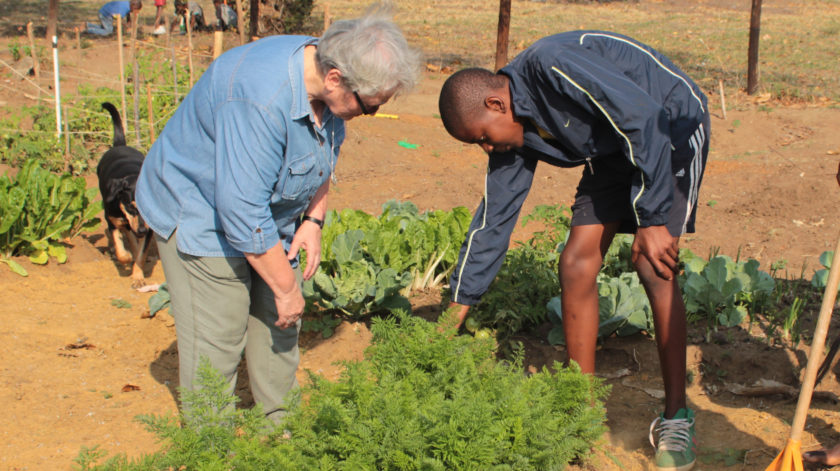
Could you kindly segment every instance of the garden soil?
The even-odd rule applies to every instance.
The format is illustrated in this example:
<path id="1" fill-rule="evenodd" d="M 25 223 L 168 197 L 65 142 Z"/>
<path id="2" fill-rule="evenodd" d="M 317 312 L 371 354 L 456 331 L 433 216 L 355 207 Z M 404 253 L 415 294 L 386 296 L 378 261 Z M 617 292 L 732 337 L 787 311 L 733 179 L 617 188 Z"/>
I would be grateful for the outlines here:
<path id="1" fill-rule="evenodd" d="M 148 317 L 148 294 L 131 290 L 128 269 L 114 261 L 101 228 L 69 242 L 69 262 L 36 267 L 21 259 L 30 276 L 22 278 L 0 265 L 0 405 L 0 470 L 69 470 L 80 450 L 97 446 L 108 452 L 135 457 L 158 450 L 159 444 L 134 418 L 141 414 L 174 414 L 177 410 L 178 363 L 173 320 L 167 311 Z M 834 177 L 840 157 L 840 110 L 836 106 L 775 103 L 766 97 L 729 96 L 726 116 L 718 106 L 713 110 L 711 152 L 701 192 L 697 233 L 684 237 L 681 245 L 706 258 L 711 252 L 759 260 L 765 272 L 775 263 L 777 279 L 810 278 L 822 252 L 834 249 L 840 230 L 840 190 Z M 688 404 L 696 410 L 700 458 L 696 469 L 763 470 L 783 447 L 789 433 L 800 378 L 806 362 L 819 299 L 813 299 L 802 323 L 805 341 L 790 349 L 757 326 L 742 325 L 706 338 L 704 327 L 691 328 L 688 349 Z M 394 116 L 360 117 L 350 121 L 329 200 L 330 208 L 356 208 L 378 215 L 383 203 L 391 199 L 412 201 L 421 209 L 475 208 L 482 196 L 486 157 L 477 146 L 466 146 L 448 137 L 437 117 L 437 94 L 446 75 L 430 69 L 416 91 L 382 107 L 380 113 Z M 609 430 L 591 461 L 572 467 L 581 470 L 647 470 L 653 453 L 648 441 L 648 424 L 661 410 L 662 385 L 654 340 L 642 335 L 604 340 L 598 351 L 597 372 L 612 389 L 606 403 Z M 366 322 L 343 322 L 327 340 L 316 334 L 302 334 L 301 382 L 306 369 L 335 379 L 340 373 L 339 361 L 361 359 L 371 336 Z M 803 450 L 840 441 L 840 409 L 835 398 L 840 391 L 835 368 L 816 389 L 803 439 Z M 523 215 L 539 204 L 571 204 L 580 170 L 539 166 Z M 90 49 L 65 49 L 62 60 L 67 70 L 84 70 L 113 80 L 117 53 L 103 41 L 93 40 Z M 544 330 L 523 335 L 528 370 L 545 368 L 565 359 L 564 349 L 546 344 Z M 32 88 L 20 79 L 6 74 L 0 89 L 0 102 L 9 109 L 34 103 Z M 438 292 L 427 292 L 411 299 L 416 313 L 432 320 L 440 313 L 441 300 Z M 789 386 L 788 392 L 745 394 L 737 388 L 764 380 Z M 150 284 L 165 281 L 159 262 L 154 259 L 145 267 Z M 253 404 L 242 372 L 237 390 L 245 407 Z M 197 50 L 207 54 L 213 41 L 209 35 L 197 39 Z M 524 240 L 536 228 L 518 226 L 513 240 Z M 400 141 L 418 145 L 415 149 L 399 145 Z M 833 327 L 828 340 L 839 334 Z"/>

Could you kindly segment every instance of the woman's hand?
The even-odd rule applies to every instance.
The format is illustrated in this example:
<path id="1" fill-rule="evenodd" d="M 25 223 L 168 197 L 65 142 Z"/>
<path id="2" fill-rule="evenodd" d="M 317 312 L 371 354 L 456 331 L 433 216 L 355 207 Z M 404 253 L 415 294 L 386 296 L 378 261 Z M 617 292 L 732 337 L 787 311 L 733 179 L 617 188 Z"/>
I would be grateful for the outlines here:
<path id="1" fill-rule="evenodd" d="M 298 284 L 294 282 L 292 291 L 286 292 L 275 293 L 275 301 L 278 314 L 278 319 L 275 325 L 283 329 L 295 326 L 296 322 L 302 317 L 305 307 L 305 302 Z"/>
<path id="2" fill-rule="evenodd" d="M 679 249 L 678 244 L 679 238 L 673 237 L 665 226 L 651 226 L 647 227 L 638 227 L 631 250 L 631 261 L 636 264 L 639 256 L 644 256 L 650 263 L 660 278 L 670 281 L 677 272 L 679 261 Z"/>
<path id="3" fill-rule="evenodd" d="M 302 276 L 306 280 L 310 279 L 316 272 L 321 260 L 321 229 L 319 225 L 314 222 L 305 220 L 301 224 L 296 233 L 290 245 L 287 257 L 291 261 L 296 257 L 300 249 L 305 250 L 307 255 L 305 269 Z"/>

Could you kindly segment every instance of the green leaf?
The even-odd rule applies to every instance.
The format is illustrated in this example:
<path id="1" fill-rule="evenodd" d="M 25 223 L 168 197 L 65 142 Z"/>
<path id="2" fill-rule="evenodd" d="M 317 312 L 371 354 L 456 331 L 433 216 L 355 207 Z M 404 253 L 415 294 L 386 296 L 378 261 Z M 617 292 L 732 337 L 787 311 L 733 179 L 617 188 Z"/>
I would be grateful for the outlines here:
<path id="1" fill-rule="evenodd" d="M 157 292 L 150 297 L 148 302 L 149 308 L 149 316 L 152 317 L 161 310 L 169 307 L 170 303 L 170 294 L 166 283 L 162 283 L 159 287 Z"/>
<path id="2" fill-rule="evenodd" d="M 6 263 L 10 268 L 13 272 L 21 276 L 28 276 L 28 273 L 25 268 L 15 261 L 11 259 L 5 258 L 0 258 L 0 262 Z"/>
<path id="3" fill-rule="evenodd" d="M 548 340 L 549 344 L 554 345 L 565 345 L 565 336 L 564 331 L 562 325 L 555 325 L 549 332 L 548 336 Z"/>
<path id="4" fill-rule="evenodd" d="M 825 251 L 819 256 L 819 261 L 826 269 L 830 269 L 834 254 L 833 251 Z"/>
<path id="5" fill-rule="evenodd" d="M 42 265 L 48 263 L 49 258 L 47 250 L 43 250 L 37 249 L 33 253 L 29 255 L 29 259 L 32 263 Z"/>
<path id="6" fill-rule="evenodd" d="M 66 249 L 63 245 L 55 244 L 50 244 L 48 248 L 48 255 L 56 259 L 58 263 L 62 264 L 66 262 L 68 257 L 67 256 Z"/>

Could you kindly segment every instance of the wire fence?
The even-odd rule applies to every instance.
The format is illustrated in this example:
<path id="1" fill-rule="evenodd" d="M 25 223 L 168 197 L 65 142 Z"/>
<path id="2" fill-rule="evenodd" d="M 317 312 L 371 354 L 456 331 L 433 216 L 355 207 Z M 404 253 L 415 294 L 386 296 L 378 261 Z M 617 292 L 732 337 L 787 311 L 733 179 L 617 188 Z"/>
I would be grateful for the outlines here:
<path id="1" fill-rule="evenodd" d="M 64 38 L 64 43 L 75 43 L 75 49 L 98 53 L 106 49 L 116 49 L 116 55 L 123 52 L 118 48 L 130 45 L 130 50 L 123 65 L 123 71 L 115 70 L 114 75 L 98 73 L 87 69 L 82 65 L 65 64 L 60 61 L 58 81 L 69 80 L 84 84 L 92 84 L 112 89 L 116 95 L 113 99 L 118 109 L 122 107 L 118 100 L 127 108 L 132 108 L 126 97 L 132 94 L 133 110 L 122 108 L 121 113 L 127 137 L 129 136 L 129 125 L 140 139 L 141 130 L 145 133 L 147 128 L 150 141 L 156 130 L 169 119 L 174 112 L 180 99 L 186 95 L 193 83 L 193 77 L 198 75 L 193 68 L 193 59 L 203 60 L 213 59 L 214 55 L 196 52 L 190 39 L 187 45 L 177 44 L 168 36 L 166 45 L 120 37 L 118 32 L 115 40 L 92 45 L 87 41 L 83 43 L 77 35 L 75 40 Z M 14 133 L 22 135 L 54 136 L 59 139 L 62 133 L 79 138 L 109 136 L 111 131 L 79 130 L 78 127 L 86 125 L 92 115 L 110 119 L 108 112 L 79 105 L 80 102 L 103 99 L 103 95 L 89 95 L 80 90 L 78 94 L 59 96 L 62 122 L 58 123 L 55 130 L 10 128 L 0 128 L 0 133 Z M 29 76 L 34 70 L 24 70 L 0 59 L 0 69 L 7 69 L 23 83 L 21 87 L 0 83 L 0 89 L 7 90 L 38 103 L 58 106 L 55 91 L 38 83 L 55 74 L 56 64 L 46 61 L 47 53 L 38 58 L 37 48 L 29 48 L 35 62 L 46 67 L 39 67 L 41 76 L 34 79 Z M 159 67 L 144 68 L 142 78 L 137 72 L 137 62 L 144 52 L 160 55 L 161 50 L 167 52 Z M 151 115 L 152 101 L 163 96 L 177 105 Z M 178 66 L 189 68 L 189 87 L 178 83 Z M 145 116 L 140 117 L 140 100 L 148 102 Z M 124 76 L 131 77 L 132 84 Z"/>

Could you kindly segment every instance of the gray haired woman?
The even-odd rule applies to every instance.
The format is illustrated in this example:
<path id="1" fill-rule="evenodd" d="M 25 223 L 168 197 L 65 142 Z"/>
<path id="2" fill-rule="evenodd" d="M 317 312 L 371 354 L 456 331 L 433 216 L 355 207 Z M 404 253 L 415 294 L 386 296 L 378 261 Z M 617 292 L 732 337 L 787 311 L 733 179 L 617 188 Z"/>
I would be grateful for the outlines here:
<path id="1" fill-rule="evenodd" d="M 410 48 L 386 7 L 377 6 L 360 18 L 335 22 L 321 38 L 301 36 L 271 36 L 228 51 L 211 64 L 170 119 L 146 157 L 136 188 L 136 199 L 142 217 L 154 231 L 170 293 L 178 345 L 181 387 L 193 389 L 202 356 L 227 378 L 232 392 L 243 351 L 246 357 L 252 393 L 268 417 L 276 421 L 284 414 L 286 394 L 296 386 L 295 374 L 299 359 L 297 340 L 304 303 L 299 282 L 312 276 L 319 265 L 321 231 L 326 212 L 329 184 L 345 134 L 344 122 L 362 114 L 374 114 L 383 103 L 415 86 L 420 66 L 419 54 Z M 302 271 L 297 264 L 300 249 L 307 251 L 306 265 Z"/>

